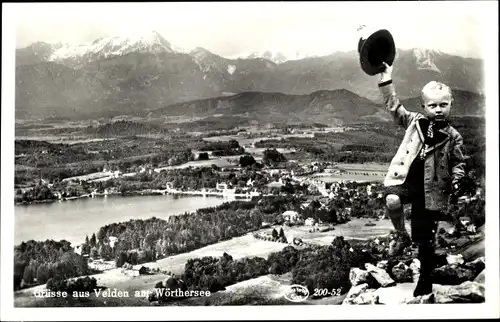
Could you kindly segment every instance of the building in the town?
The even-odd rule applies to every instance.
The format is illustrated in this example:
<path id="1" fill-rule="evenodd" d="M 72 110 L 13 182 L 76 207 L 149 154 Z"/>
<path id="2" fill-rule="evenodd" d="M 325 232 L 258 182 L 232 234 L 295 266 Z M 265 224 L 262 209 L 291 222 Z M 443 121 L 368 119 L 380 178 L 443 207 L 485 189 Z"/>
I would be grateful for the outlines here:
<path id="1" fill-rule="evenodd" d="M 304 223 L 307 226 L 313 226 L 315 224 L 315 220 L 312 218 L 310 217 L 306 219 Z"/>
<path id="2" fill-rule="evenodd" d="M 108 237 L 109 241 L 109 246 L 112 248 L 114 248 L 114 246 L 118 240 L 118 238 L 113 236 L 110 236 Z"/>
<path id="3" fill-rule="evenodd" d="M 221 191 L 228 189 L 228 185 L 225 183 L 217 183 L 216 186 L 216 190 Z"/>
<path id="4" fill-rule="evenodd" d="M 286 210 L 282 215 L 283 220 L 284 220 L 287 222 L 294 223 L 299 222 L 302 218 L 300 214 L 298 212 L 290 210 Z"/>

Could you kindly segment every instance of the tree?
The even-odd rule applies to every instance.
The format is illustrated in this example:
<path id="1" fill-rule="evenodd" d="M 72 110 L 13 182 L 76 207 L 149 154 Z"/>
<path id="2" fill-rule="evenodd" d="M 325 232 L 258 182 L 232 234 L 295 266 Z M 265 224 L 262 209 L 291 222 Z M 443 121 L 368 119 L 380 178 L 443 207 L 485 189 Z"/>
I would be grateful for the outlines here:
<path id="1" fill-rule="evenodd" d="M 127 259 L 127 253 L 123 251 L 121 251 L 116 255 L 115 259 L 115 263 L 117 268 L 119 268 L 123 266 Z"/>
<path id="2" fill-rule="evenodd" d="M 280 229 L 279 235 L 280 239 L 281 237 L 285 237 L 284 232 L 282 226 Z"/>
<path id="3" fill-rule="evenodd" d="M 37 270 L 36 273 L 37 283 L 40 284 L 45 284 L 49 278 L 50 277 L 49 274 L 48 268 L 46 264 L 43 264 L 39 265 Z"/>
<path id="4" fill-rule="evenodd" d="M 272 235 L 273 239 L 279 238 L 277 237 L 279 236 L 277 231 L 275 231 L 277 230 L 273 228 Z"/>
<path id="5" fill-rule="evenodd" d="M 112 258 L 112 250 L 109 244 L 103 243 L 105 244 L 100 245 L 99 250 L 99 255 L 102 259 L 106 260 L 110 260 L 108 259 Z"/>
<path id="6" fill-rule="evenodd" d="M 97 235 L 97 241 L 98 243 L 102 243 L 104 239 L 106 236 L 104 229 L 101 227 L 98 232 Z"/>
<path id="7" fill-rule="evenodd" d="M 90 251 L 90 245 L 88 235 L 87 235 L 85 239 L 85 241 L 82 246 L 82 252 L 80 253 L 84 254 L 88 254 Z"/>
<path id="8" fill-rule="evenodd" d="M 24 283 L 29 284 L 33 283 L 34 279 L 36 276 L 36 269 L 34 265 L 30 262 L 30 266 L 29 264 L 24 270 L 24 272 L 23 279 Z"/>
<path id="9" fill-rule="evenodd" d="M 244 155 L 240 157 L 239 162 L 240 166 L 243 167 L 251 166 L 255 164 L 256 162 L 253 156 L 249 155 Z"/>
<path id="10" fill-rule="evenodd" d="M 98 256 L 98 251 L 96 247 L 95 246 L 90 249 L 90 255 L 89 253 L 90 258 L 97 258 Z"/>
<path id="11" fill-rule="evenodd" d="M 285 185 L 280 188 L 281 192 L 286 193 L 293 194 L 295 193 L 295 189 L 293 185 L 288 182 L 286 182 Z"/>
<path id="12" fill-rule="evenodd" d="M 207 152 L 203 152 L 199 154 L 198 159 L 199 160 L 209 160 L 209 156 Z"/>
<path id="13" fill-rule="evenodd" d="M 275 149 L 266 149 L 263 154 L 263 158 L 262 161 L 267 164 L 272 163 L 277 163 L 286 161 L 286 158 L 279 152 Z"/>
<path id="14" fill-rule="evenodd" d="M 148 233 L 145 237 L 143 243 L 145 248 L 151 249 L 155 248 L 155 244 L 157 240 L 156 240 L 155 236 L 151 233 Z"/>
<path id="15" fill-rule="evenodd" d="M 91 247 L 95 247 L 97 243 L 96 238 L 96 237 L 95 233 L 93 233 L 90 240 L 90 245 Z"/>
<path id="16" fill-rule="evenodd" d="M 238 141 L 233 139 L 229 140 L 229 148 L 232 149 L 238 149 L 240 146 Z"/>

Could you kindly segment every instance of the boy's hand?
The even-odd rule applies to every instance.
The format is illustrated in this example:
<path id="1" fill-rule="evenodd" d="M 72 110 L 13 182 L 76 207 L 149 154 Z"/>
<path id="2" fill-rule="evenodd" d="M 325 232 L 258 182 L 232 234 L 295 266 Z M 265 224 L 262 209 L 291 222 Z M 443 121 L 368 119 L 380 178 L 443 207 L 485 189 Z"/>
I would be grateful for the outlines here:
<path id="1" fill-rule="evenodd" d="M 385 69 L 384 71 L 380 73 L 381 77 L 380 82 L 385 82 L 392 79 L 392 75 L 393 67 L 388 65 L 387 63 L 383 62 L 382 64 L 384 65 Z"/>

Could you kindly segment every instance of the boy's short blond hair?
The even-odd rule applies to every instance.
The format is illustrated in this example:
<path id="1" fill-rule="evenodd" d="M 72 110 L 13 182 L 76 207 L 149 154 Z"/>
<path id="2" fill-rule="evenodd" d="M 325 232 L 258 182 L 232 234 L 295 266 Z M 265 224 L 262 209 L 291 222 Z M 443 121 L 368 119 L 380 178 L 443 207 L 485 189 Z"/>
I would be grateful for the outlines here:
<path id="1" fill-rule="evenodd" d="M 443 92 L 450 95 L 449 96 L 453 102 L 453 97 L 451 88 L 443 83 L 435 81 L 431 81 L 424 86 L 421 92 L 421 99 L 423 103 L 425 100 L 426 94 L 431 93 L 441 93 Z"/>

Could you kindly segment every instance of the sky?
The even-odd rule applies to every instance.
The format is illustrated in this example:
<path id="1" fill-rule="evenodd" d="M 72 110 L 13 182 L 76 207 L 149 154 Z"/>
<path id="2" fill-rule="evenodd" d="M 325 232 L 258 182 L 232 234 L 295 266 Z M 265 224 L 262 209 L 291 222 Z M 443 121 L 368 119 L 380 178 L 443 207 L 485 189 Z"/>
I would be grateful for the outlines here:
<path id="1" fill-rule="evenodd" d="M 397 47 L 406 49 L 415 47 L 437 49 L 448 53 L 469 57 L 480 58 L 485 47 L 484 34 L 491 16 L 491 4 L 479 1 L 433 2 L 238 2 L 225 3 L 209 2 L 181 3 L 45 3 L 17 4 L 15 18 L 16 48 L 25 47 L 36 41 L 82 44 L 89 43 L 100 37 L 144 33 L 156 31 L 172 44 L 188 50 L 199 46 L 225 57 L 256 51 L 270 50 L 291 53 L 298 51 L 313 54 L 325 54 L 356 49 L 359 36 L 357 28 L 361 23 L 375 29 L 386 28 L 393 34 Z"/>

